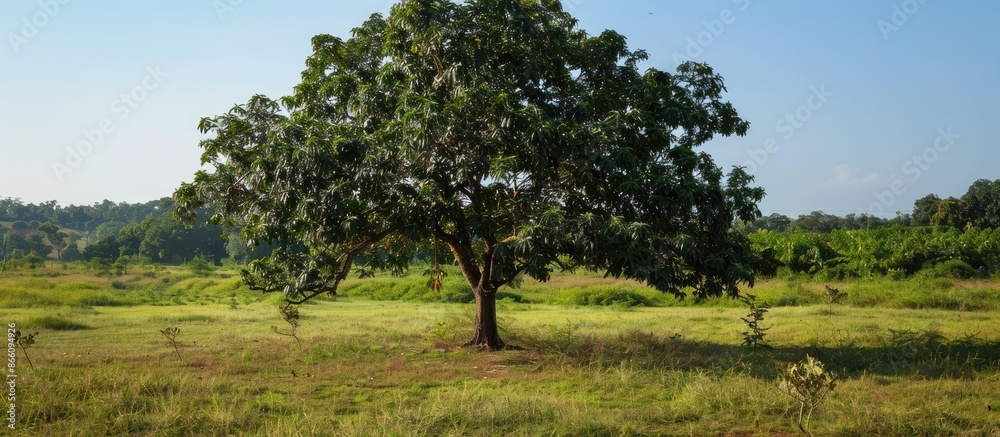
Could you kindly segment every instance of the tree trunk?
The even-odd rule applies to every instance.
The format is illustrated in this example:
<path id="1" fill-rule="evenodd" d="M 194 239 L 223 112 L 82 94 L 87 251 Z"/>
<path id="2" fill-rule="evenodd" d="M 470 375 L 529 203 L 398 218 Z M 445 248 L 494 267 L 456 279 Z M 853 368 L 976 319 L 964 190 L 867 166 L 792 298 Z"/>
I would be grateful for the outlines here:
<path id="1" fill-rule="evenodd" d="M 496 290 L 484 290 L 479 287 L 474 287 L 473 290 L 476 300 L 476 312 L 475 329 L 473 337 L 465 346 L 473 346 L 491 350 L 504 350 L 505 344 L 499 335 L 498 329 L 496 307 Z"/>

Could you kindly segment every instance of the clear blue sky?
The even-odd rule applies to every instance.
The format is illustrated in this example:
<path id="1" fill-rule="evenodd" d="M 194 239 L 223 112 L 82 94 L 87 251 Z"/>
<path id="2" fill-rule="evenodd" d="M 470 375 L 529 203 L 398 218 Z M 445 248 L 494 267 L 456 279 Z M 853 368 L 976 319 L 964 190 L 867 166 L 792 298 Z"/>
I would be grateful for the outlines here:
<path id="1" fill-rule="evenodd" d="M 930 193 L 959 196 L 978 178 L 1000 179 L 1000 148 L 994 132 L 1000 110 L 999 3 L 990 1 L 896 0 L 855 0 L 816 2 L 769 0 L 664 1 L 564 0 L 564 4 L 591 34 L 611 28 L 627 36 L 631 47 L 648 50 L 650 66 L 672 71 L 680 58 L 707 62 L 726 78 L 731 101 L 752 126 L 747 137 L 714 141 L 705 147 L 722 166 L 748 165 L 768 193 L 761 210 L 794 216 L 818 209 L 839 215 L 871 211 L 892 217 L 897 210 L 910 211 L 914 200 Z M 311 37 L 322 32 L 344 37 L 373 12 L 386 12 L 390 2 L 222 0 L 120 1 L 35 0 L 2 2 L 0 15 L 0 195 L 35 202 L 55 200 L 62 204 L 88 204 L 104 200 L 139 202 L 167 196 L 199 168 L 198 119 L 222 113 L 258 92 L 276 98 L 290 93 L 309 54 Z M 68 153 L 85 142 L 93 145 L 83 157 Z"/>

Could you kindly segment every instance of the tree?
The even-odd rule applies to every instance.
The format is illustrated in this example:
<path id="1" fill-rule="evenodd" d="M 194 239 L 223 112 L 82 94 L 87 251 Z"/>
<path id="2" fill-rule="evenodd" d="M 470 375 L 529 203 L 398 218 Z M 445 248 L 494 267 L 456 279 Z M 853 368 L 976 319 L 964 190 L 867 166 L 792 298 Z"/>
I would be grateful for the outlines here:
<path id="1" fill-rule="evenodd" d="M 965 220 L 980 228 L 1000 228 L 1000 179 L 993 181 L 985 179 L 980 179 L 971 185 L 966 194 L 961 197 L 961 201 Z"/>
<path id="2" fill-rule="evenodd" d="M 12 198 L 9 197 L 5 198 L 0 198 L 0 221 L 15 221 L 20 219 L 20 211 L 23 207 L 23 202 L 18 198 Z"/>
<path id="3" fill-rule="evenodd" d="M 45 242 L 45 239 L 41 233 L 33 233 L 26 238 L 21 246 L 24 253 L 34 252 L 39 256 L 46 255 L 52 252 L 52 247 Z"/>
<path id="4" fill-rule="evenodd" d="M 773 213 L 770 215 L 759 219 L 754 222 L 758 229 L 765 229 L 769 231 L 784 231 L 788 230 L 792 222 L 790 218 L 782 214 Z"/>
<path id="5" fill-rule="evenodd" d="M 247 243 L 240 234 L 239 232 L 232 232 L 227 235 L 225 246 L 226 252 L 232 260 L 238 264 L 243 265 L 253 260 L 268 256 L 275 247 L 268 245 L 258 245 L 255 247 L 249 247 Z"/>
<path id="6" fill-rule="evenodd" d="M 62 252 L 64 248 L 66 248 L 69 243 L 69 238 L 68 234 L 61 232 L 57 226 L 51 223 L 44 223 L 38 227 L 38 231 L 42 233 L 55 251 L 57 255 L 57 260 L 62 260 Z"/>
<path id="7" fill-rule="evenodd" d="M 91 242 L 96 242 L 113 237 L 119 233 L 127 224 L 123 222 L 112 221 L 102 223 L 95 228 L 91 234 L 92 240 Z"/>
<path id="8" fill-rule="evenodd" d="M 843 219 L 835 215 L 823 213 L 822 211 L 814 211 L 807 215 L 801 215 L 791 223 L 792 230 L 802 230 L 819 233 L 828 233 L 835 229 L 843 228 L 845 223 Z"/>
<path id="9" fill-rule="evenodd" d="M 876 229 L 889 226 L 890 220 L 880 218 L 876 216 L 863 213 L 859 214 L 851 213 L 844 216 L 841 220 L 842 228 L 847 230 L 868 229 Z"/>
<path id="10" fill-rule="evenodd" d="M 913 221 L 912 215 L 908 213 L 904 213 L 900 211 L 896 211 L 896 217 L 889 219 L 886 223 L 887 226 L 898 226 L 902 227 L 917 226 Z"/>
<path id="11" fill-rule="evenodd" d="M 47 254 L 52 251 L 52 247 L 45 243 L 44 238 L 40 233 L 31 233 L 27 238 L 23 238 L 12 230 L 3 234 L 2 249 L 5 262 L 21 260 L 33 251 L 37 257 L 38 254 Z"/>
<path id="12" fill-rule="evenodd" d="M 749 234 L 763 230 L 781 232 L 788 231 L 792 222 L 790 218 L 784 215 L 776 213 L 767 216 L 763 216 L 751 222 L 747 222 L 738 220 L 734 223 L 734 230 L 743 234 Z"/>
<path id="13" fill-rule="evenodd" d="M 76 242 L 70 242 L 67 248 L 63 251 L 62 256 L 62 260 L 67 261 L 74 261 L 82 259 L 83 257 L 78 245 Z"/>
<path id="14" fill-rule="evenodd" d="M 942 200 L 937 196 L 933 194 L 930 194 L 916 201 L 915 202 L 912 215 L 912 225 L 917 226 L 930 226 L 932 217 L 938 212 L 939 205 Z"/>
<path id="15" fill-rule="evenodd" d="M 933 226 L 946 226 L 960 228 L 966 224 L 964 210 L 964 206 L 960 200 L 953 197 L 950 197 L 939 202 L 937 212 L 931 217 L 930 224 Z"/>
<path id="16" fill-rule="evenodd" d="M 11 239 L 12 233 L 8 232 L 2 227 L 0 227 L 0 273 L 6 271 L 7 265 L 11 257 Z"/>
<path id="17" fill-rule="evenodd" d="M 524 275 L 545 281 L 554 269 L 586 268 L 640 281 L 680 297 L 691 286 L 695 298 L 738 294 L 738 283 L 753 283 L 756 259 L 745 236 L 729 230 L 735 219 L 751 221 L 760 216 L 757 204 L 765 193 L 741 167 L 725 174 L 699 146 L 719 135 L 745 135 L 749 125 L 723 97 L 724 80 L 705 64 L 685 62 L 674 74 L 654 69 L 638 70 L 647 53 L 629 50 L 624 36 L 612 31 L 589 36 L 556 0 L 404 0 L 393 7 L 387 19 L 376 13 L 346 40 L 326 35 L 316 36 L 302 81 L 281 103 L 258 95 L 221 116 L 202 119 L 198 129 L 211 137 L 201 142 L 203 163 L 212 166 L 175 191 L 179 216 L 192 223 L 196 208 L 210 203 L 219 209 L 214 222 L 241 226 L 241 234 L 251 246 L 267 241 L 278 246 L 269 257 L 250 262 L 242 277 L 253 290 L 282 291 L 291 305 L 334 292 L 355 266 L 361 275 L 407 269 L 419 244 L 437 240 L 450 249 L 476 300 L 475 330 L 468 345 L 500 350 L 505 345 L 498 332 L 495 300 L 498 289 Z"/>
<path id="18" fill-rule="evenodd" d="M 11 228 L 12 233 L 21 238 L 27 238 L 31 234 L 32 230 L 27 223 L 22 220 L 19 220 L 12 223 Z"/>

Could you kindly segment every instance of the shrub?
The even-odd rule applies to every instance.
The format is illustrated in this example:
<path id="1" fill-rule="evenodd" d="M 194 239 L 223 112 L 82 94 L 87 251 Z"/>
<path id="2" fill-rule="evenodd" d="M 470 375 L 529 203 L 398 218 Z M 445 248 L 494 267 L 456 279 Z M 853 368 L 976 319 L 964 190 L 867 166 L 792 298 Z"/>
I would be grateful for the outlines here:
<path id="1" fill-rule="evenodd" d="M 935 276 L 956 279 L 969 279 L 977 276 L 978 271 L 964 261 L 956 259 L 952 259 L 938 264 L 934 266 L 933 271 Z"/>
<path id="2" fill-rule="evenodd" d="M 600 285 L 564 290 L 555 294 L 549 299 L 551 303 L 587 306 L 607 306 L 628 307 L 645 306 L 650 307 L 656 305 L 650 297 L 644 295 L 632 288 L 624 286 L 608 285 Z"/>
<path id="3" fill-rule="evenodd" d="M 507 300 L 512 302 L 521 303 L 525 301 L 522 296 L 518 294 L 510 292 L 506 292 L 500 291 L 502 292 L 497 292 L 496 297 L 497 301 L 503 300 Z"/>
<path id="4" fill-rule="evenodd" d="M 45 316 L 43 317 L 28 319 L 24 325 L 36 328 L 58 330 L 80 330 L 91 329 L 89 326 L 71 321 L 59 316 Z"/>
<path id="5" fill-rule="evenodd" d="M 23 261 L 27 263 L 27 264 L 30 269 L 34 269 L 40 267 L 44 264 L 44 258 L 40 257 L 33 249 L 30 253 L 23 258 Z"/>
<path id="6" fill-rule="evenodd" d="M 907 274 L 905 269 L 900 268 L 898 269 L 889 269 L 887 272 L 887 277 L 892 280 L 896 281 L 901 280 L 906 278 Z"/>
<path id="7" fill-rule="evenodd" d="M 193 273 L 197 275 L 207 275 L 212 271 L 213 267 L 211 263 L 207 259 L 201 255 L 197 255 L 186 263 L 186 267 Z"/>
<path id="8" fill-rule="evenodd" d="M 91 258 L 87 263 L 87 268 L 94 272 L 95 276 L 110 276 L 112 272 L 112 264 L 109 260 L 102 258 Z"/>
<path id="9" fill-rule="evenodd" d="M 809 429 L 810 421 L 813 410 L 824 400 L 827 394 L 835 388 L 837 378 L 835 374 L 824 370 L 823 363 L 807 354 L 806 360 L 794 364 L 790 364 L 784 369 L 779 369 L 779 389 L 793 398 L 801 405 L 798 414 L 798 427 L 805 434 L 812 435 Z"/>

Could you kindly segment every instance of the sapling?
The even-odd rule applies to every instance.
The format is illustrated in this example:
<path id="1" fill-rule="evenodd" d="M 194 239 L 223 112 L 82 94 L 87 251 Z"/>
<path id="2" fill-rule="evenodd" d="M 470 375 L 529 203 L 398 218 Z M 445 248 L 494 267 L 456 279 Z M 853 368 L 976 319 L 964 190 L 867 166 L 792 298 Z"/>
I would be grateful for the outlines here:
<path id="1" fill-rule="evenodd" d="M 21 330 L 15 330 L 14 335 L 14 341 L 21 349 L 25 357 L 28 362 L 31 369 L 34 370 L 33 365 L 26 351 L 26 347 L 33 345 L 35 342 L 34 338 L 39 333 L 35 332 L 30 334 L 24 335 Z"/>
<path id="2" fill-rule="evenodd" d="M 798 415 L 798 427 L 806 435 L 812 435 L 809 430 L 811 415 L 815 407 L 821 403 L 829 392 L 834 389 L 837 378 L 835 374 L 824 370 L 823 363 L 807 354 L 805 360 L 798 363 L 791 363 L 784 369 L 779 369 L 779 389 L 800 403 L 800 407 Z"/>
<path id="3" fill-rule="evenodd" d="M 842 292 L 837 288 L 830 287 L 829 285 L 826 285 L 826 294 L 828 301 L 829 311 L 828 315 L 832 317 L 832 305 L 837 302 L 841 299 L 847 296 L 847 292 Z"/>
<path id="4" fill-rule="evenodd" d="M 179 327 L 169 327 L 160 331 L 171 343 L 179 359 L 181 359 L 178 348 L 176 342 L 176 338 L 180 331 Z"/>
<path id="5" fill-rule="evenodd" d="M 742 344 L 750 347 L 755 350 L 759 347 L 769 347 L 763 342 L 766 335 L 766 331 L 771 327 L 764 327 L 761 323 L 764 318 L 764 314 L 768 312 L 770 305 L 764 302 L 757 304 L 755 295 L 747 294 L 740 300 L 749 307 L 749 313 L 741 319 L 747 326 L 748 330 L 743 332 L 744 340 Z"/>
<path id="6" fill-rule="evenodd" d="M 281 308 L 280 312 L 285 322 L 289 324 L 291 329 L 290 333 L 286 333 L 280 332 L 276 326 L 272 326 L 272 331 L 280 335 L 290 336 L 296 340 L 297 345 L 301 346 L 301 342 L 297 334 L 297 328 L 300 326 L 299 321 L 299 317 L 298 306 L 290 304 Z"/>

